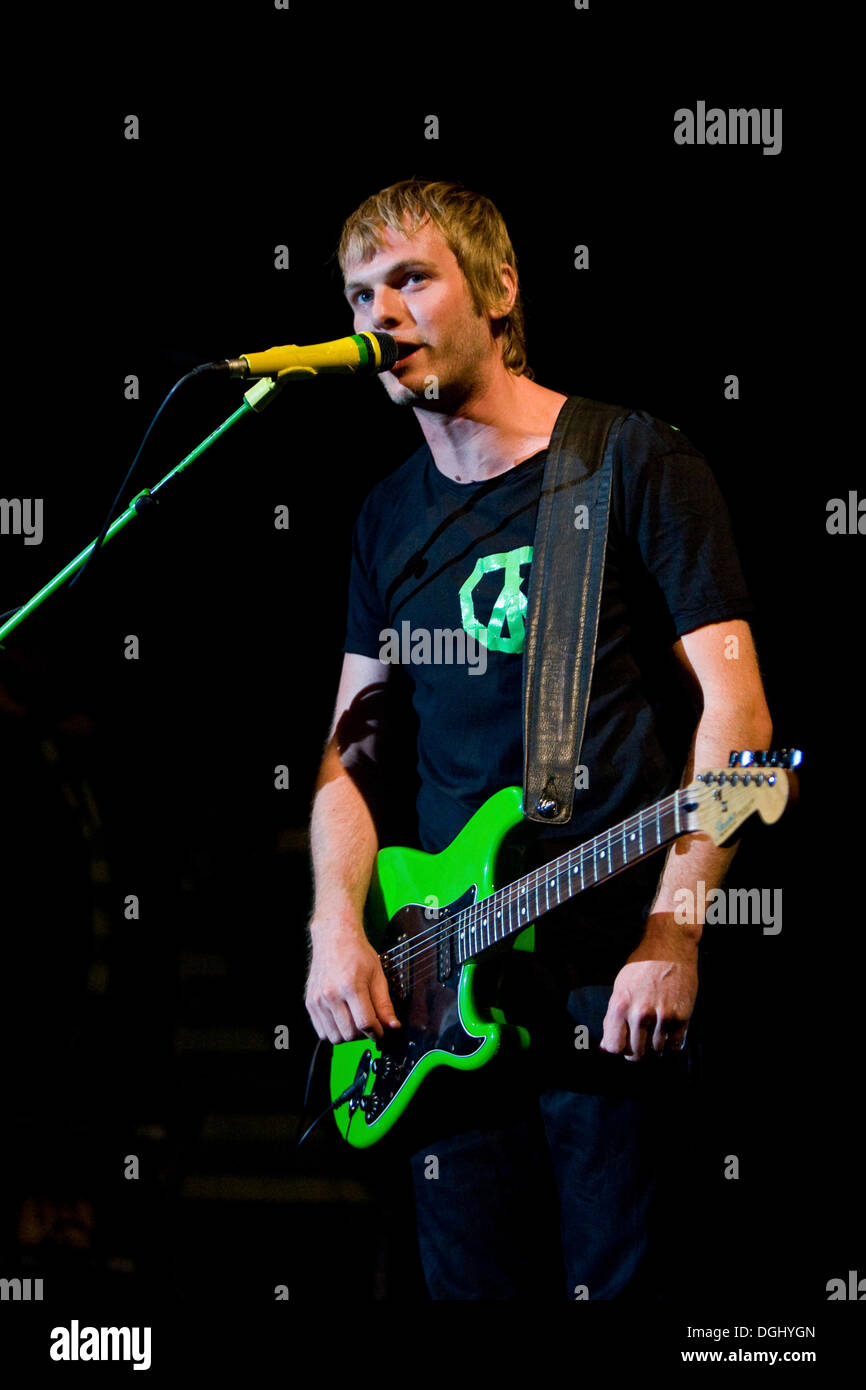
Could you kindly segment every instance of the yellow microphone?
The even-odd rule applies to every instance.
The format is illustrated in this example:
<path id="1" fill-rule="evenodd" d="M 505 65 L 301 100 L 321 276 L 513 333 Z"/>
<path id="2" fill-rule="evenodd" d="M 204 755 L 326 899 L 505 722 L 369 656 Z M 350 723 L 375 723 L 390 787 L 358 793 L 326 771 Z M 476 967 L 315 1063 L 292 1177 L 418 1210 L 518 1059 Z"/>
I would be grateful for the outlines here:
<path id="1" fill-rule="evenodd" d="M 232 377 L 273 377 L 280 381 L 313 377 L 323 374 L 344 373 L 358 375 L 388 371 L 400 357 L 400 347 L 391 335 L 379 332 L 364 332 L 328 342 L 306 346 L 289 345 L 272 348 L 264 352 L 243 354 L 237 359 L 229 359 L 227 364 Z"/>

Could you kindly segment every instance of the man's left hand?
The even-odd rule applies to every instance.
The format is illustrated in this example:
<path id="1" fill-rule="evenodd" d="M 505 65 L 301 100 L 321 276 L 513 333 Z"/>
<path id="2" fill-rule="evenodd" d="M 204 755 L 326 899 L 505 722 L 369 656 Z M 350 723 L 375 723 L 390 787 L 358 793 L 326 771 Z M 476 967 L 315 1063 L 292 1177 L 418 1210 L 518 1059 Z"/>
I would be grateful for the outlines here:
<path id="1" fill-rule="evenodd" d="M 689 1022 L 693 1013 L 698 989 L 697 944 L 671 929 L 669 923 L 661 924 L 650 919 L 646 935 L 616 977 L 604 1021 L 601 1049 L 612 1054 L 624 1052 L 628 1060 L 637 1060 L 652 1053 L 677 1052 L 683 1047 Z"/>

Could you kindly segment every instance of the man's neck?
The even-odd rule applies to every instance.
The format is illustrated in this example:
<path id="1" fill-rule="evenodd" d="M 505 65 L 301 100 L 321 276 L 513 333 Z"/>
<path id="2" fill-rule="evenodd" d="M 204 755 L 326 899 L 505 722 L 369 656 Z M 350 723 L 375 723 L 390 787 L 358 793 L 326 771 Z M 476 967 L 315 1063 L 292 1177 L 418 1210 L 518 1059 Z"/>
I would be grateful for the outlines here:
<path id="1" fill-rule="evenodd" d="M 507 471 L 548 446 L 557 415 L 567 397 L 500 368 L 452 415 L 415 408 L 415 413 L 439 471 L 457 482 L 480 482 Z"/>

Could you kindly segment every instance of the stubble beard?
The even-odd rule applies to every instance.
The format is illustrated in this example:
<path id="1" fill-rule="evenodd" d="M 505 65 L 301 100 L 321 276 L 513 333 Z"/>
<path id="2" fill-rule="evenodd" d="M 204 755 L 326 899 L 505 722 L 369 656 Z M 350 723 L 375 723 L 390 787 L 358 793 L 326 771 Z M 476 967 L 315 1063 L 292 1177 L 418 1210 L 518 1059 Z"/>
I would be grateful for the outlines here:
<path id="1" fill-rule="evenodd" d="M 484 386 L 486 378 L 484 367 L 490 357 L 475 337 L 468 335 L 456 343 L 449 354 L 451 363 L 446 380 L 438 379 L 438 396 L 430 398 L 424 394 L 429 384 L 427 377 L 437 376 L 434 367 L 424 369 L 420 384 L 414 388 L 395 378 L 388 384 L 382 376 L 382 383 L 393 403 L 404 408 L 411 407 L 441 414 L 454 415 L 478 389 Z"/>

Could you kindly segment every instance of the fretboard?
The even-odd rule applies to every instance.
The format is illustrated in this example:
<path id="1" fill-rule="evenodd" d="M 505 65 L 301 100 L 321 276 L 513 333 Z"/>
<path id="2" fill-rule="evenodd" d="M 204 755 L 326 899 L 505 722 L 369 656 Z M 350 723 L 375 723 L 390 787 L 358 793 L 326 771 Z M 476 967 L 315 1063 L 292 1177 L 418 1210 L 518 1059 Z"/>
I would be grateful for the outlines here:
<path id="1" fill-rule="evenodd" d="M 662 848 L 687 831 L 686 812 L 693 798 L 687 791 L 680 790 L 632 816 L 458 913 L 452 920 L 452 937 L 460 964 L 493 946 L 581 892 L 607 880 L 615 874 Z"/>

